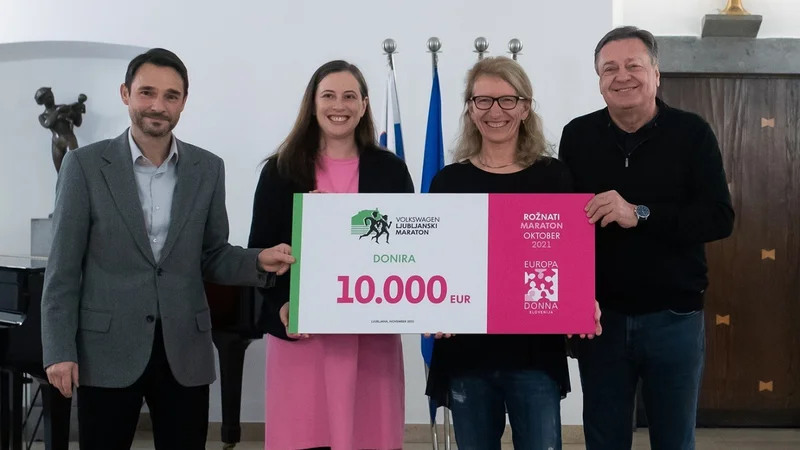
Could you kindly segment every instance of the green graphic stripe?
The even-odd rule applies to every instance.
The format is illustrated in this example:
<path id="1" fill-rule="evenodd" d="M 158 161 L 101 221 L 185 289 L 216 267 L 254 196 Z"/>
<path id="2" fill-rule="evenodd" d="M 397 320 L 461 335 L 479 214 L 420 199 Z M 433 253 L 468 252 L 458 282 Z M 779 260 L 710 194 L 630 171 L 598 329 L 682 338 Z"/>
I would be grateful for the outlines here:
<path id="1" fill-rule="evenodd" d="M 289 333 L 297 333 L 298 327 L 298 316 L 299 312 L 301 257 L 302 225 L 303 194 L 299 193 L 294 193 L 292 228 L 292 253 L 296 260 L 290 272 L 291 276 L 290 283 L 289 329 Z"/>

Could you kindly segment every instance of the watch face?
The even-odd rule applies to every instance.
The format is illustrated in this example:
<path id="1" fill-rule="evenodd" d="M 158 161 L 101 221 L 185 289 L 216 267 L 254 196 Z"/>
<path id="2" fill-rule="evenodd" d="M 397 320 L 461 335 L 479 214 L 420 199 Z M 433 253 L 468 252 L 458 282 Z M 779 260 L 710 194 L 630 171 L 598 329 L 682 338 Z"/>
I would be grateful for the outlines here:
<path id="1" fill-rule="evenodd" d="M 650 213 L 649 209 L 646 206 L 640 205 L 636 207 L 636 215 L 642 218 L 647 218 Z"/>

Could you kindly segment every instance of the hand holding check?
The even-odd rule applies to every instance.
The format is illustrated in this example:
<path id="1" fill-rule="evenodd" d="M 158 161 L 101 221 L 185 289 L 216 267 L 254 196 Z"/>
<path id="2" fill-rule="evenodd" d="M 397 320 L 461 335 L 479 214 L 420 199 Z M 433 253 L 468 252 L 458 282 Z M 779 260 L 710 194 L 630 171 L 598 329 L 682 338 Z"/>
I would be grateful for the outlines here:
<path id="1" fill-rule="evenodd" d="M 433 336 L 437 339 L 439 339 L 443 337 L 445 338 L 449 338 L 453 336 L 455 336 L 455 334 L 445 333 L 438 332 Z M 426 338 L 431 336 L 431 333 L 425 333 L 424 336 Z"/>
<path id="2" fill-rule="evenodd" d="M 262 250 L 258 257 L 258 261 L 263 271 L 276 273 L 278 275 L 283 275 L 288 271 L 291 264 L 295 263 L 295 259 L 291 254 L 291 247 L 286 244 L 280 244 L 276 246 Z"/>
<path id="3" fill-rule="evenodd" d="M 298 339 L 305 339 L 311 336 L 308 334 L 297 334 L 288 332 L 289 316 L 289 303 L 285 303 L 281 308 L 279 312 L 280 319 L 282 323 L 286 328 L 286 333 L 289 338 Z"/>
<path id="4" fill-rule="evenodd" d="M 601 315 L 601 311 L 599 306 L 599 302 L 595 301 L 596 307 L 595 314 L 596 334 L 587 334 L 589 335 L 583 334 L 579 335 L 581 339 L 587 338 L 592 339 L 596 336 L 600 336 L 602 334 Z M 568 338 L 570 338 L 574 335 L 567 335 Z"/>
<path id="5" fill-rule="evenodd" d="M 594 196 L 585 207 L 585 211 L 590 219 L 590 223 L 594 224 L 600 221 L 602 228 L 613 222 L 617 222 L 622 228 L 631 228 L 637 226 L 638 220 L 635 211 L 635 206 L 629 203 L 622 198 L 620 194 L 612 190 Z"/>

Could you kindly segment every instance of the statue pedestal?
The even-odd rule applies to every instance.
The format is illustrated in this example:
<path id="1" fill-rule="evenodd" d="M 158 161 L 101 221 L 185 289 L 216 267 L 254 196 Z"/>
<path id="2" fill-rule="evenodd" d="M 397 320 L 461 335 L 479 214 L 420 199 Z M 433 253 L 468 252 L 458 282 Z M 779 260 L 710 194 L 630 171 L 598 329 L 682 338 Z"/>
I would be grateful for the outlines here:
<path id="1" fill-rule="evenodd" d="M 53 222 L 52 218 L 35 218 L 31 220 L 31 256 L 44 257 L 49 256 L 53 236 L 52 227 Z M 78 399 L 77 392 L 73 389 L 72 405 L 70 416 L 70 430 L 69 437 L 70 441 L 78 441 L 78 414 L 77 409 Z M 33 435 L 35 420 L 30 420 L 23 433 L 26 440 L 33 438 L 39 440 L 44 440 L 44 425 L 40 425 L 35 435 Z M 41 394 L 30 406 L 32 418 L 38 417 L 42 410 Z M 27 401 L 32 400 L 34 394 L 39 385 L 37 381 L 33 380 L 30 386 L 30 396 Z"/>
<path id="2" fill-rule="evenodd" d="M 31 220 L 31 256 L 44 257 L 48 257 L 49 255 L 51 245 L 53 236 L 52 225 L 53 227 L 53 218 L 35 218 Z"/>
<path id="3" fill-rule="evenodd" d="M 737 15 L 715 14 L 709 14 L 704 16 L 702 23 L 702 37 L 725 37 L 748 38 L 753 38 L 757 37 L 762 21 L 762 15 Z"/>

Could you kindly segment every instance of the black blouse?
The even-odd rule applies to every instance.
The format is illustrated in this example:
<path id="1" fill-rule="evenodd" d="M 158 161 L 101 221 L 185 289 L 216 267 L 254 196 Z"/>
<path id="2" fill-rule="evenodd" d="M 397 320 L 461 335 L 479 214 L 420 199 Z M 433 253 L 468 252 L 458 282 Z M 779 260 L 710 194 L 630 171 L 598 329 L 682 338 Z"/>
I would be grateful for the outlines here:
<path id="1" fill-rule="evenodd" d="M 451 377 L 469 369 L 531 369 L 545 371 L 561 386 L 562 399 L 571 390 L 567 363 L 566 340 L 565 335 L 461 335 L 435 340 L 426 392 L 438 405 L 449 406 L 449 385 Z M 570 193 L 573 189 L 570 173 L 565 164 L 553 158 L 544 158 L 518 172 L 506 174 L 496 174 L 479 169 L 470 162 L 456 163 L 449 165 L 439 172 L 431 182 L 430 193 Z"/>

